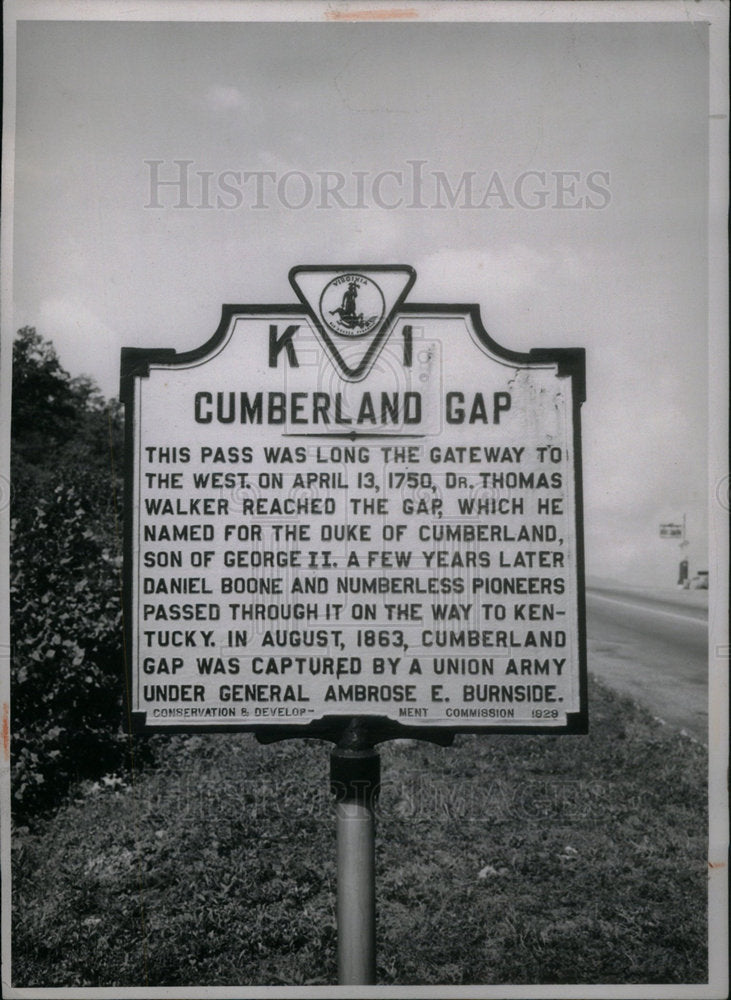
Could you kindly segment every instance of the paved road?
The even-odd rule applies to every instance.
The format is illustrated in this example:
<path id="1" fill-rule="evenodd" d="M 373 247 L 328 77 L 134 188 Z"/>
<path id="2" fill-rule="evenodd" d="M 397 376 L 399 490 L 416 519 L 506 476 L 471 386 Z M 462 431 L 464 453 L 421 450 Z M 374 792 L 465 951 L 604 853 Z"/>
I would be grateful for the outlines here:
<path id="1" fill-rule="evenodd" d="M 587 586 L 587 629 L 589 670 L 617 690 L 632 697 L 668 724 L 691 735 L 704 743 L 708 743 L 708 625 L 707 592 L 666 591 L 608 586 Z"/>

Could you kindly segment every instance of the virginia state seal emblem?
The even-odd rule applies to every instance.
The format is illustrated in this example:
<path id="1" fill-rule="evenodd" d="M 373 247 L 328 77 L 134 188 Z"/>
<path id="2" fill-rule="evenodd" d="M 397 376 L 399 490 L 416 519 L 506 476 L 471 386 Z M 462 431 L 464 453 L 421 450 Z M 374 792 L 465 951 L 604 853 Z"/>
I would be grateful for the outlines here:
<path id="1" fill-rule="evenodd" d="M 333 333 L 350 338 L 364 336 L 373 330 L 383 319 L 385 308 L 384 296 L 376 282 L 362 274 L 353 272 L 339 275 L 328 283 L 323 290 L 319 303 L 319 310 L 322 321 Z"/>

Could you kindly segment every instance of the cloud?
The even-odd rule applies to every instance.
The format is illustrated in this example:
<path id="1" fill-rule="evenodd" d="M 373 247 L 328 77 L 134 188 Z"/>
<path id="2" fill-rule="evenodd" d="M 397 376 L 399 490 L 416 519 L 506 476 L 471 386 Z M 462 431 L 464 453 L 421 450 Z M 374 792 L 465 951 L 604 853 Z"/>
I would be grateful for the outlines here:
<path id="1" fill-rule="evenodd" d="M 233 86 L 220 84 L 209 87 L 205 94 L 204 99 L 205 103 L 209 110 L 218 113 L 223 113 L 236 110 L 247 107 L 248 101 L 239 89 Z"/>
<path id="2" fill-rule="evenodd" d="M 585 261 L 571 247 L 556 245 L 549 251 L 518 243 L 502 244 L 499 250 L 488 251 L 477 249 L 456 250 L 446 249 L 422 258 L 419 264 L 419 276 L 432 287 L 448 282 L 451 289 L 458 292 L 463 289 L 474 298 L 475 290 L 482 290 L 485 298 L 508 302 L 533 290 L 544 290 L 547 279 L 560 273 L 564 275 L 564 280 L 586 280 L 591 273 Z"/>
<path id="3" fill-rule="evenodd" d="M 418 280 L 411 298 L 419 300 L 478 303 L 481 307 L 482 319 L 492 336 L 504 346 L 519 351 L 541 346 L 573 346 L 579 321 L 576 313 L 570 326 L 562 318 L 563 305 L 572 291 L 571 301 L 580 302 L 591 280 L 591 263 L 578 255 L 574 249 L 557 244 L 549 249 L 540 249 L 521 243 L 512 243 L 493 250 L 470 249 L 462 250 L 447 249 L 416 259 Z"/>
<path id="4" fill-rule="evenodd" d="M 62 366 L 73 376 L 89 373 L 97 382 L 104 396 L 109 398 L 118 395 L 118 370 L 121 342 L 120 334 L 102 322 L 88 306 L 78 299 L 69 297 L 45 299 L 41 302 L 36 326 L 40 334 L 53 342 Z"/>

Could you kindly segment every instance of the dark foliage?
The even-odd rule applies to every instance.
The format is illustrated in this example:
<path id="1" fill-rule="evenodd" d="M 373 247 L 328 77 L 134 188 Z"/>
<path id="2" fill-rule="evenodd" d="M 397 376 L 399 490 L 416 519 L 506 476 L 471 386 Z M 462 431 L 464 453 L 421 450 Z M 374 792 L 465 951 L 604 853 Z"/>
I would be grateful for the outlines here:
<path id="1" fill-rule="evenodd" d="M 23 328 L 14 345 L 12 425 L 11 569 L 13 780 L 14 814 L 16 819 L 58 803 L 72 780 L 124 767 L 127 748 L 121 724 L 124 677 L 121 626 L 120 561 L 115 508 L 121 485 L 114 467 L 121 456 L 122 421 L 119 404 L 105 401 L 89 377 L 71 378 L 61 366 L 52 344 L 31 328 Z"/>
<path id="2" fill-rule="evenodd" d="M 44 339 L 31 327 L 24 327 L 18 333 L 13 346 L 12 403 L 12 452 L 13 474 L 24 474 L 37 482 L 43 482 L 62 465 L 67 476 L 80 467 L 96 470 L 104 482 L 108 499 L 113 479 L 112 452 L 121 455 L 123 421 L 121 404 L 115 400 L 106 401 L 92 379 L 84 374 L 73 378 L 62 368 L 52 343 Z"/>

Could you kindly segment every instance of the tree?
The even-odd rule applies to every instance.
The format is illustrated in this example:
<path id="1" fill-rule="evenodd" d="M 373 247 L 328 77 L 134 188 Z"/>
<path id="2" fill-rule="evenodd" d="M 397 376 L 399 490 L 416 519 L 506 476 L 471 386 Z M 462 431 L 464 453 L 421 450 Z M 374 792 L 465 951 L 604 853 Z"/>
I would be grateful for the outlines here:
<path id="1" fill-rule="evenodd" d="M 17 816 L 58 802 L 72 780 L 123 768 L 127 749 L 122 727 L 124 678 L 121 626 L 121 561 L 116 496 L 121 492 L 120 467 L 122 430 L 121 407 L 117 401 L 106 401 L 89 376 L 71 377 L 61 366 L 52 343 L 42 338 L 32 326 L 21 329 L 14 345 L 12 417 L 11 576 L 13 752 L 13 792 Z"/>
<path id="2" fill-rule="evenodd" d="M 110 467 L 110 446 L 121 455 L 122 437 L 121 407 L 117 400 L 106 402 L 94 380 L 84 374 L 73 378 L 62 368 L 52 342 L 41 337 L 33 326 L 19 329 L 13 348 L 12 405 L 12 452 L 13 472 L 34 468 L 36 477 L 44 478 L 46 472 L 68 462 L 78 467 L 80 463 L 97 467 Z"/>

